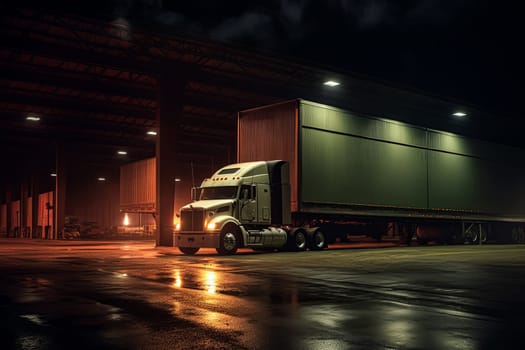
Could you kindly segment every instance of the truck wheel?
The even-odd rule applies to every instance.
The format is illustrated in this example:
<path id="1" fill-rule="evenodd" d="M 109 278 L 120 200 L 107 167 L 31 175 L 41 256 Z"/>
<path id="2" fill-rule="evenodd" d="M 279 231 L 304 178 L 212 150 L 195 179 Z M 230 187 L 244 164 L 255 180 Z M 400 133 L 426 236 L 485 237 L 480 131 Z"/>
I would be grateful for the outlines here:
<path id="1" fill-rule="evenodd" d="M 288 235 L 287 246 L 289 250 L 294 251 L 302 251 L 306 250 L 307 246 L 307 235 L 306 231 L 300 228 L 296 228 L 292 230 L 288 233 Z"/>
<path id="2" fill-rule="evenodd" d="M 240 236 L 237 228 L 231 225 L 227 225 L 221 233 L 220 238 L 219 247 L 215 250 L 221 255 L 230 255 L 235 254 L 240 245 Z"/>
<path id="3" fill-rule="evenodd" d="M 310 250 L 321 250 L 326 248 L 327 246 L 327 241 L 326 236 L 322 230 L 318 228 L 311 232 L 308 236 L 308 246 Z"/>
<path id="4" fill-rule="evenodd" d="M 196 247 L 179 247 L 179 249 L 183 254 L 188 255 L 193 255 L 198 252 L 200 248 Z"/>

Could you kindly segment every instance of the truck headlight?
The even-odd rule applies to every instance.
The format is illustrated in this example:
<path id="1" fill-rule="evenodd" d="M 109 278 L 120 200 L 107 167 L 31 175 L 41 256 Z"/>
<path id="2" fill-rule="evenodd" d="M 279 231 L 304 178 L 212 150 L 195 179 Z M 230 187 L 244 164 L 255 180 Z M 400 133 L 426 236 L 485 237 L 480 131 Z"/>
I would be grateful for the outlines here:
<path id="1" fill-rule="evenodd" d="M 212 231 L 216 229 L 216 223 L 208 223 L 207 227 L 207 231 L 208 230 Z"/>

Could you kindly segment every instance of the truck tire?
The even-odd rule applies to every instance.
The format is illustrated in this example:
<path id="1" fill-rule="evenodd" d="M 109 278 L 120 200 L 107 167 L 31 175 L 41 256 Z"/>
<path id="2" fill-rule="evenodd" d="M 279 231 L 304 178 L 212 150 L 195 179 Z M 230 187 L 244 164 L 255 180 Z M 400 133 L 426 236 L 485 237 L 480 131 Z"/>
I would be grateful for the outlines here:
<path id="1" fill-rule="evenodd" d="M 183 254 L 188 255 L 192 255 L 196 254 L 199 250 L 201 248 L 195 247 L 179 247 L 179 249 Z"/>
<path id="2" fill-rule="evenodd" d="M 319 228 L 312 230 L 308 235 L 308 248 L 311 250 L 322 250 L 326 248 L 327 246 L 327 238 L 324 232 Z"/>
<path id="3" fill-rule="evenodd" d="M 288 232 L 287 248 L 291 251 L 302 251 L 306 250 L 308 243 L 307 234 L 305 230 L 301 228 L 295 228 Z"/>
<path id="4" fill-rule="evenodd" d="M 235 254 L 237 250 L 240 246 L 240 235 L 239 231 L 237 227 L 233 225 L 226 225 L 222 231 L 220 237 L 219 246 L 216 250 L 218 254 L 223 255 L 231 255 Z"/>

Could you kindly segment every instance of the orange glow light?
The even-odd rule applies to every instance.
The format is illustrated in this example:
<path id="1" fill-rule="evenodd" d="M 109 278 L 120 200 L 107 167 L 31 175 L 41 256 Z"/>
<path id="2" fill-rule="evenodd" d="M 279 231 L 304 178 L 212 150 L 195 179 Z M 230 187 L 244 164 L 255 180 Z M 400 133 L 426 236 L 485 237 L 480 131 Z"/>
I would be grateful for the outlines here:
<path id="1" fill-rule="evenodd" d="M 173 286 L 177 288 L 181 288 L 182 286 L 182 281 L 181 277 L 180 272 L 179 270 L 175 270 L 174 275 L 174 281 Z"/>
<path id="2" fill-rule="evenodd" d="M 127 213 L 126 212 L 124 218 L 123 223 L 124 226 L 129 226 L 129 218 Z"/>

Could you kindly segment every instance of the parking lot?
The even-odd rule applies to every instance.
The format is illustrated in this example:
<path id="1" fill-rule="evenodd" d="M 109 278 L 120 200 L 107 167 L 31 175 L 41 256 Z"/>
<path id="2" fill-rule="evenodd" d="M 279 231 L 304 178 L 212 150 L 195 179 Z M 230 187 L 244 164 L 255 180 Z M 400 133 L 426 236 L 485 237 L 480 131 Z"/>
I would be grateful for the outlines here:
<path id="1" fill-rule="evenodd" d="M 175 249 L 155 246 L 154 241 L 35 241 L 0 238 L 0 306 L 2 310 L 1 341 L 4 349 L 109 348 L 113 349 L 166 348 L 189 349 L 266 349 L 270 348 L 305 349 L 468 349 L 523 348 L 521 333 L 525 305 L 522 294 L 525 286 L 525 246 L 514 245 L 396 247 L 386 244 L 372 248 L 357 244 L 337 245 L 326 251 L 294 253 L 261 253 L 243 249 L 237 255 L 224 257 L 216 255 L 214 250 L 204 250 L 195 256 L 184 256 Z"/>

